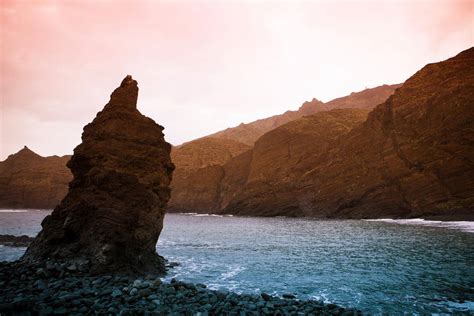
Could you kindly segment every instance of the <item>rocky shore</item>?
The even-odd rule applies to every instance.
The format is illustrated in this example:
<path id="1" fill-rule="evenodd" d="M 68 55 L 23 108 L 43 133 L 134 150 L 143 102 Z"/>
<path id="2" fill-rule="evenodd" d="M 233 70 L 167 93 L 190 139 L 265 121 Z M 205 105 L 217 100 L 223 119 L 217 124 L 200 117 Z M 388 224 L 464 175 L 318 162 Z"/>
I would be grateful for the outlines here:
<path id="1" fill-rule="evenodd" d="M 207 289 L 206 285 L 185 283 L 172 279 L 170 283 L 162 282 L 159 275 L 150 275 L 140 277 L 125 275 L 109 275 L 93 276 L 88 273 L 89 263 L 84 261 L 73 264 L 49 261 L 40 265 L 26 265 L 19 262 L 0 262 L 0 315 L 48 315 L 52 314 L 75 315 L 105 314 L 136 315 L 265 315 L 361 315 L 359 311 L 311 300 L 300 300 L 291 294 L 286 294 L 281 297 L 276 297 L 263 293 L 259 295 L 248 295 Z"/>
<path id="2" fill-rule="evenodd" d="M 30 244 L 34 239 L 35 238 L 24 235 L 20 236 L 6 235 L 0 235 L 0 245 L 2 245 L 12 247 L 26 247 L 30 245 Z"/>

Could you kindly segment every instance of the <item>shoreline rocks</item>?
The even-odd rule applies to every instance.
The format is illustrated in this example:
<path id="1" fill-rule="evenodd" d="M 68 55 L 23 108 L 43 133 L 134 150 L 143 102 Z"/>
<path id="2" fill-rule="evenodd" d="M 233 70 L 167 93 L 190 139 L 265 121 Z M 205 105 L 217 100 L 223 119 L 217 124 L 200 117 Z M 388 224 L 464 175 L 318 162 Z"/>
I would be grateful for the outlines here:
<path id="1" fill-rule="evenodd" d="M 69 263 L 50 260 L 43 264 L 33 266 L 18 262 L 0 262 L 0 315 L 20 314 L 24 315 L 43 314 L 83 315 L 98 314 L 143 315 L 143 314 L 160 315 L 176 314 L 181 315 L 315 315 L 323 314 L 340 315 L 362 315 L 360 311 L 312 300 L 299 300 L 291 293 L 280 298 L 263 293 L 259 295 L 240 294 L 219 290 L 211 290 L 202 284 L 190 284 L 173 279 L 168 283 L 161 280 L 157 274 L 138 278 L 128 275 L 110 275 L 92 276 L 86 272 L 88 263 L 78 264 L 73 268 Z"/>
<path id="2" fill-rule="evenodd" d="M 29 236 L 23 235 L 19 236 L 7 235 L 0 235 L 0 245 L 2 245 L 12 247 L 27 247 L 34 239 L 35 238 Z"/>

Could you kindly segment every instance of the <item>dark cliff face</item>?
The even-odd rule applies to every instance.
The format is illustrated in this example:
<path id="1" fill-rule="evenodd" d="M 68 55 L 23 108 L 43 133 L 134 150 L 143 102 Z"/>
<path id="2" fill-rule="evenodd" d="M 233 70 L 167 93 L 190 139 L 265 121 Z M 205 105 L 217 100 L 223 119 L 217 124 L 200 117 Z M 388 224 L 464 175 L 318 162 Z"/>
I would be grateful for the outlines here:
<path id="1" fill-rule="evenodd" d="M 262 136 L 255 145 L 245 167 L 237 165 L 238 170 L 246 170 L 247 178 L 236 181 L 232 171 L 231 163 L 228 164 L 230 178 L 234 179 L 228 182 L 239 182 L 245 184 L 241 187 L 233 185 L 233 190 L 226 189 L 222 196 L 222 207 L 224 212 L 241 215 L 250 215 L 273 216 L 283 215 L 288 216 L 311 216 L 311 195 L 306 188 L 313 183 L 305 178 L 308 173 L 317 166 L 318 162 L 329 159 L 332 145 L 336 140 L 349 132 L 365 120 L 369 111 L 365 109 L 342 109 L 318 113 L 286 124 Z M 229 179 L 224 178 L 223 182 L 227 183 Z"/>
<path id="2" fill-rule="evenodd" d="M 6 160 L 0 163 L 0 208 L 4 208 L 23 209 L 27 208 L 44 209 L 50 209 L 56 206 L 66 194 L 68 185 L 72 178 L 70 171 L 66 168 L 66 164 L 70 156 L 57 157 L 59 156 L 43 157 L 35 153 L 25 146 L 24 148 L 15 154 L 10 155 Z"/>
<path id="3" fill-rule="evenodd" d="M 313 213 L 339 217 L 413 217 L 461 219 L 473 219 L 474 198 L 473 131 L 474 113 L 472 109 L 474 98 L 474 49 L 472 48 L 455 57 L 442 62 L 427 65 L 410 78 L 392 97 L 371 112 L 366 122 L 339 141 L 331 158 L 334 163 L 325 161 L 307 176 L 319 180 L 318 185 L 314 185 L 312 201 Z"/>
<path id="4" fill-rule="evenodd" d="M 219 132 L 210 136 L 189 142 L 177 147 L 173 148 L 172 158 L 177 167 L 172 184 L 172 195 L 169 205 L 169 212 L 195 212 L 202 213 L 217 212 L 226 207 L 233 198 L 237 199 L 240 192 L 247 180 L 250 169 L 249 165 L 252 158 L 252 147 L 245 144 L 254 144 L 257 138 L 261 137 L 255 145 L 255 152 L 256 158 L 252 161 L 257 164 L 267 161 L 266 172 L 272 177 L 279 177 L 283 163 L 298 164 L 298 159 L 293 154 L 293 160 L 286 162 L 284 156 L 289 145 L 285 141 L 292 136 L 291 144 L 295 153 L 300 150 L 304 152 L 308 144 L 304 137 L 298 142 L 299 134 L 283 136 L 272 132 L 289 122 L 300 121 L 295 125 L 288 125 L 294 128 L 300 124 L 311 133 L 310 119 L 306 120 L 302 117 L 332 109 L 347 108 L 360 108 L 369 109 L 385 101 L 399 85 L 386 85 L 362 91 L 324 103 L 316 99 L 305 103 L 296 111 L 288 111 L 283 114 L 245 124 Z M 263 139 L 263 146 L 273 146 L 266 155 L 266 149 L 257 144 Z M 276 136 L 275 143 L 271 145 L 266 143 L 271 143 L 272 135 Z M 254 166 L 253 173 L 260 168 Z M 334 116 L 324 116 L 320 118 L 331 118 Z M 304 170 L 304 164 L 299 167 Z M 361 112 L 366 114 L 368 109 Z M 279 157 L 280 151 L 283 156 Z"/>
<path id="5" fill-rule="evenodd" d="M 173 148 L 171 156 L 176 168 L 171 186 L 172 190 L 172 195 L 168 207 L 168 212 L 193 212 L 206 213 L 218 211 L 220 208 L 218 198 L 220 190 L 220 182 L 223 176 L 223 170 L 222 166 L 229 160 L 250 148 L 250 146 L 231 140 L 220 139 L 209 137 L 198 139 Z"/>
<path id="6" fill-rule="evenodd" d="M 245 185 L 224 209 L 227 213 L 261 215 L 301 215 L 344 218 L 419 217 L 445 219 L 473 219 L 474 197 L 474 113 L 471 108 L 474 101 L 474 49 L 472 48 L 455 57 L 440 63 L 429 64 L 414 75 L 384 103 L 375 108 L 364 123 L 322 145 L 322 152 L 308 153 L 287 160 L 286 164 L 275 163 L 283 157 L 290 157 L 292 151 L 285 146 L 277 144 L 281 128 L 267 134 L 257 141 L 249 167 L 250 171 Z M 329 135 L 314 135 L 313 142 L 318 144 Z M 299 139 L 298 132 L 288 127 L 290 138 Z M 318 124 L 310 124 L 307 129 L 316 129 Z M 305 141 L 302 137 L 298 143 L 304 147 Z M 256 155 L 260 150 L 262 154 L 259 162 Z M 295 125 L 297 121 L 287 125 Z"/>
<path id="7" fill-rule="evenodd" d="M 163 219 L 170 192 L 171 175 L 174 168 L 170 158 L 171 147 L 164 139 L 163 128 L 151 119 L 144 116 L 136 109 L 138 90 L 136 81 L 128 75 L 112 94 L 109 102 L 93 121 L 84 127 L 81 144 L 76 147 L 73 155 L 68 163 L 74 178 L 70 184 L 68 194 L 49 216 L 42 223 L 43 228 L 22 259 L 28 261 L 41 260 L 48 257 L 64 260 L 86 259 L 90 261 L 92 273 L 100 273 L 110 271 L 120 271 L 129 273 L 164 272 L 163 261 L 156 252 L 155 247 L 163 225 Z"/>

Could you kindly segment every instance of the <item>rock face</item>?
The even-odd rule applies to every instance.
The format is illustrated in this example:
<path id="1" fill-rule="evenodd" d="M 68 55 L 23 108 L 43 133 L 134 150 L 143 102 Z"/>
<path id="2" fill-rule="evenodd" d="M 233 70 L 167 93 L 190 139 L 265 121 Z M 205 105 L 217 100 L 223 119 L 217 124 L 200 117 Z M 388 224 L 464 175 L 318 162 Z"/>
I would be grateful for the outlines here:
<path id="1" fill-rule="evenodd" d="M 385 101 L 399 85 L 384 85 L 379 87 L 362 91 L 324 103 L 315 99 L 310 102 L 306 102 L 296 111 L 288 111 L 283 114 L 245 124 L 219 132 L 210 136 L 195 140 L 173 148 L 172 155 L 173 161 L 176 165 L 176 170 L 173 176 L 171 199 L 169 205 L 169 212 L 193 212 L 202 213 L 219 212 L 229 204 L 230 200 L 238 196 L 240 191 L 247 182 L 247 178 L 253 153 L 252 146 L 257 138 L 267 133 L 273 135 L 271 131 L 289 122 L 296 121 L 304 116 L 327 111 L 331 109 L 348 108 L 363 108 L 362 114 L 347 119 L 358 119 L 354 122 L 361 123 L 361 118 L 368 113 L 368 110 Z M 308 128 L 309 136 L 317 131 L 311 131 L 311 119 L 302 119 L 303 128 Z M 311 139 L 307 141 L 303 137 L 300 150 L 305 151 L 308 143 L 313 143 Z M 291 146 L 297 147 L 298 140 L 304 133 L 300 135 L 294 135 Z M 275 147 L 282 146 L 281 150 L 285 151 L 289 144 L 275 142 Z M 262 149 L 257 149 L 255 161 L 259 161 L 262 154 Z M 334 115 L 324 116 L 319 119 L 330 121 L 334 119 Z M 272 169 L 267 169 L 270 177 L 276 176 Z M 266 155 L 270 157 L 277 153 L 280 149 Z M 272 156 L 272 160 L 278 160 L 283 157 Z M 273 166 L 272 161 L 268 161 L 268 166 Z M 281 212 L 276 208 L 274 212 Z M 261 138 L 270 139 L 264 136 Z M 315 147 L 310 146 L 309 150 Z"/>
<path id="2" fill-rule="evenodd" d="M 474 219 L 474 112 L 472 106 L 474 102 L 474 48 L 470 48 L 455 57 L 442 62 L 427 65 L 410 78 L 393 96 L 373 110 L 365 123 L 351 132 L 336 144 L 329 158 L 315 165 L 314 170 L 308 170 L 307 178 L 313 179 L 310 189 L 312 214 L 334 217 L 418 217 L 448 219 Z"/>
<path id="3" fill-rule="evenodd" d="M 192 212 L 205 213 L 214 212 L 219 210 L 219 203 L 218 199 L 220 182 L 223 176 L 223 165 L 232 158 L 250 149 L 251 147 L 233 140 L 206 137 L 195 140 L 173 148 L 171 156 L 176 168 L 173 177 L 172 186 L 172 194 L 168 206 L 168 212 Z"/>
<path id="4" fill-rule="evenodd" d="M 183 144 L 179 146 L 173 147 L 171 155 L 173 163 L 176 165 L 177 169 L 185 171 L 188 170 L 195 170 L 209 166 L 216 165 L 223 165 L 233 157 L 251 148 L 252 147 L 233 140 L 228 140 L 209 137 L 206 137 Z"/>
<path id="5" fill-rule="evenodd" d="M 225 188 L 221 194 L 221 209 L 226 213 L 241 215 L 282 216 L 311 216 L 310 195 L 306 188 L 313 183 L 306 180 L 306 175 L 317 166 L 319 162 L 329 160 L 331 148 L 338 138 L 342 137 L 364 121 L 369 113 L 369 109 L 340 109 L 319 113 L 290 122 L 275 129 L 261 137 L 255 144 L 250 157 L 240 157 L 241 162 L 235 161 L 229 162 L 226 166 L 227 173 L 222 185 Z M 246 177 L 239 178 L 240 173 Z"/>
<path id="6" fill-rule="evenodd" d="M 352 127 L 340 121 L 331 123 L 332 127 L 327 126 L 322 134 L 314 134 L 313 141 L 322 151 L 306 150 L 305 154 L 294 155 L 291 147 L 283 139 L 295 139 L 298 146 L 310 148 L 312 143 L 298 136 L 304 130 L 315 129 L 318 123 L 314 122 L 308 125 L 295 121 L 266 134 L 256 142 L 249 164 L 248 178 L 239 180 L 244 186 L 232 190 L 235 196 L 224 206 L 223 212 L 237 214 L 268 215 L 303 215 L 320 217 L 341 218 L 420 217 L 438 219 L 453 219 L 474 220 L 474 112 L 472 108 L 474 101 L 474 47 L 455 57 L 442 62 L 427 65 L 413 76 L 385 102 L 374 109 L 363 124 Z M 337 136 L 336 130 L 350 130 Z M 336 128 L 334 123 L 341 126 Z"/>
<path id="7" fill-rule="evenodd" d="M 67 165 L 71 169 L 74 179 L 70 184 L 68 194 L 49 216 L 45 218 L 42 224 L 43 228 L 22 258 L 25 262 L 39 261 L 49 258 L 68 261 L 86 260 L 90 262 L 91 273 L 101 273 L 109 271 L 129 273 L 164 272 L 164 261 L 156 252 L 156 244 L 162 228 L 165 210 L 170 194 L 169 186 L 174 166 L 171 162 L 170 155 L 171 147 L 164 139 L 162 127 L 140 113 L 136 108 L 138 89 L 136 81 L 128 75 L 112 94 L 109 102 L 90 124 L 86 125 L 82 137 L 82 143 L 75 148 L 74 153 Z"/>
<path id="8" fill-rule="evenodd" d="M 377 87 L 363 90 L 363 91 L 351 93 L 350 95 L 335 99 L 325 103 L 315 99 L 309 102 L 304 102 L 297 111 L 288 111 L 282 114 L 258 120 L 250 123 L 244 124 L 218 132 L 209 137 L 233 140 L 252 146 L 258 139 L 266 133 L 284 124 L 302 117 L 314 114 L 319 112 L 345 108 L 372 108 L 379 104 L 384 102 L 393 92 L 402 85 L 400 84 L 395 85 L 384 85 Z"/>
<path id="9" fill-rule="evenodd" d="M 340 113 L 341 124 L 350 126 L 354 123 L 361 123 L 369 109 L 385 101 L 399 85 L 385 85 L 379 87 L 362 91 L 324 103 L 315 99 L 310 102 L 306 102 L 296 111 L 288 111 L 283 114 L 260 120 L 222 131 L 207 137 L 192 141 L 174 148 L 172 154 L 173 161 L 177 168 L 174 174 L 172 185 L 172 195 L 169 205 L 169 212 L 193 212 L 202 213 L 219 212 L 228 206 L 232 199 L 237 199 L 246 183 L 250 170 L 250 162 L 260 164 L 268 158 L 266 174 L 271 178 L 282 172 L 274 170 L 288 163 L 299 164 L 295 155 L 319 149 L 313 146 L 313 138 L 317 137 L 319 125 L 311 126 L 312 119 L 303 118 L 316 113 L 323 113 L 332 109 L 346 108 L 365 109 L 359 112 L 348 111 L 347 122 L 344 117 L 344 112 L 335 112 L 329 115 L 318 116 L 315 121 L 320 122 L 328 119 L 328 124 L 320 128 L 331 128 L 329 123 L 335 121 Z M 288 127 L 296 129 L 301 125 L 302 132 L 292 136 L 288 133 L 284 134 L 272 133 L 277 130 L 282 132 L 287 130 L 278 128 L 284 126 L 290 122 L 299 122 Z M 289 148 L 292 152 L 293 157 L 291 161 L 286 161 L 286 152 Z M 274 147 L 267 154 L 261 146 Z M 253 145 L 259 136 L 263 136 L 255 143 L 255 152 L 248 144 Z M 276 207 L 273 211 L 279 214 L 284 211 Z M 256 166 L 252 170 L 259 170 Z M 272 141 L 273 135 L 277 137 Z"/>
<path id="10" fill-rule="evenodd" d="M 72 178 L 70 171 L 66 168 L 66 164 L 70 156 L 57 157 L 59 156 L 43 157 L 35 153 L 25 146 L 25 147 L 15 154 L 10 155 L 6 160 L 0 163 L 0 208 L 23 209 L 33 208 L 38 209 L 50 209 L 57 205 L 66 194 L 68 185 Z"/>

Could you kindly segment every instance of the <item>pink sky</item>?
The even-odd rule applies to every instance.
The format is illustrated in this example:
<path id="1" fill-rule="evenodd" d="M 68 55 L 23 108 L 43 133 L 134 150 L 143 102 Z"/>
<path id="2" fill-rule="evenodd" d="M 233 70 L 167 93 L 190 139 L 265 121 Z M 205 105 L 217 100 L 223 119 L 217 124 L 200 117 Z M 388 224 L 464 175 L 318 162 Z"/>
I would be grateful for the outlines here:
<path id="1" fill-rule="evenodd" d="M 229 127 L 297 108 L 305 101 L 314 97 L 325 101 L 370 87 L 402 82 L 427 63 L 446 59 L 474 44 L 474 1 L 272 1 L 44 1 L 1 1 L 0 25 L 1 31 L 0 156 L 2 160 L 25 145 L 42 155 L 69 154 L 80 141 L 82 129 L 108 101 L 110 94 L 126 74 L 130 74 L 139 82 L 140 92 L 138 104 L 139 110 L 165 127 L 166 139 L 174 145 Z"/>

